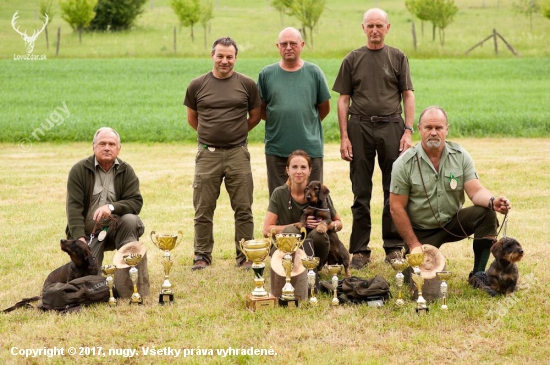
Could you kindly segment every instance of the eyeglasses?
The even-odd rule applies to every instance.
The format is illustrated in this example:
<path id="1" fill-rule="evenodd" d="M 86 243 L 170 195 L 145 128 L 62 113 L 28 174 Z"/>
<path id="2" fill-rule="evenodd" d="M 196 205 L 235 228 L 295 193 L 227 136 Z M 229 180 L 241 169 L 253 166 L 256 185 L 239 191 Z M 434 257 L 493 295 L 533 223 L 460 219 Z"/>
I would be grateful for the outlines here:
<path id="1" fill-rule="evenodd" d="M 283 48 L 287 48 L 289 45 L 293 48 L 297 48 L 299 45 L 299 43 L 295 42 L 280 42 L 278 43 L 279 47 Z"/>

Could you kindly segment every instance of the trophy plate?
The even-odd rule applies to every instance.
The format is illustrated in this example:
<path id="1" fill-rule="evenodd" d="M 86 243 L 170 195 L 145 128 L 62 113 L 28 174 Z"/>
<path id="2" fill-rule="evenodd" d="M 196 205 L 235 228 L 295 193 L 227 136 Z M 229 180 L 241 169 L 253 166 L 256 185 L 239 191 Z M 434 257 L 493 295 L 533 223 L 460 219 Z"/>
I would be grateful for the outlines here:
<path id="1" fill-rule="evenodd" d="M 174 294 L 172 293 L 160 293 L 159 296 L 159 304 L 163 305 L 168 303 L 169 304 L 174 302 Z"/>
<path id="2" fill-rule="evenodd" d="M 275 308 L 276 299 L 271 293 L 266 297 L 256 297 L 249 293 L 246 297 L 246 308 L 252 312 L 254 312 L 257 310 L 262 310 L 271 308 Z"/>
<path id="3" fill-rule="evenodd" d="M 281 297 L 279 297 L 278 300 L 278 305 L 282 307 L 293 308 L 297 308 L 298 306 L 298 299 L 284 299 Z"/>

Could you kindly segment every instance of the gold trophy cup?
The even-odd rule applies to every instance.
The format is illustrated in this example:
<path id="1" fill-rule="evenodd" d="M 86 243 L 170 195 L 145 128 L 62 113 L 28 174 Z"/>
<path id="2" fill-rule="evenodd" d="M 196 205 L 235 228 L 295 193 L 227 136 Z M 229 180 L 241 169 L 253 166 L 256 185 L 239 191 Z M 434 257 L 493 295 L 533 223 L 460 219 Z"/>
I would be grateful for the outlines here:
<path id="1" fill-rule="evenodd" d="M 313 270 L 317 267 L 320 261 L 320 257 L 313 257 L 309 256 L 302 259 L 302 263 L 305 268 L 308 269 L 307 277 L 308 279 L 308 283 L 310 290 L 310 295 L 309 302 L 312 304 L 317 304 L 318 300 L 315 296 L 315 287 L 316 275 Z"/>
<path id="2" fill-rule="evenodd" d="M 424 284 L 424 279 L 421 275 L 420 265 L 422 265 L 424 261 L 424 251 L 419 253 L 415 253 L 407 254 L 406 258 L 409 264 L 413 268 L 413 272 L 411 275 L 412 280 L 415 282 L 417 288 L 418 294 L 416 313 L 420 314 L 425 314 L 429 311 L 426 300 L 422 297 L 422 287 Z"/>
<path id="3" fill-rule="evenodd" d="M 106 282 L 109 289 L 110 295 L 108 302 L 109 306 L 113 307 L 117 305 L 117 301 L 114 297 L 113 292 L 114 282 L 114 278 L 113 276 L 117 268 L 115 265 L 104 265 L 102 268 L 102 273 L 106 278 Z"/>
<path id="4" fill-rule="evenodd" d="M 283 233 L 275 234 L 276 239 L 274 242 L 275 247 L 283 253 L 282 265 L 286 275 L 285 284 L 282 289 L 282 295 L 278 299 L 279 306 L 290 307 L 298 307 L 298 300 L 295 296 L 295 290 L 291 283 L 291 274 L 293 266 L 292 255 L 295 252 L 302 246 L 307 234 L 306 230 L 303 226 L 299 233 Z"/>
<path id="5" fill-rule="evenodd" d="M 123 258 L 124 262 L 131 267 L 129 273 L 131 280 L 133 284 L 133 293 L 130 299 L 130 304 L 143 304 L 143 300 L 139 293 L 137 288 L 138 274 L 138 270 L 136 267 L 141 261 L 143 255 L 134 253 L 132 254 L 124 255 Z"/>
<path id="6" fill-rule="evenodd" d="M 336 264 L 332 265 L 328 265 L 328 269 L 330 274 L 332 274 L 333 298 L 331 303 L 333 306 L 337 306 L 341 303 L 339 303 L 339 299 L 337 297 L 337 289 L 339 281 L 338 277 L 338 273 L 340 273 L 343 266 L 341 265 Z"/>
<path id="7" fill-rule="evenodd" d="M 265 266 L 264 260 L 269 255 L 271 244 L 271 234 L 268 234 L 268 237 L 264 240 L 247 240 L 241 239 L 240 244 L 241 250 L 245 255 L 247 260 L 252 261 L 252 269 L 255 276 L 254 281 L 255 289 L 246 296 L 246 308 L 254 313 L 257 309 L 272 308 L 275 306 L 276 300 L 275 296 L 267 292 L 264 287 L 265 280 L 263 277 Z"/>
<path id="8" fill-rule="evenodd" d="M 395 304 L 397 306 L 403 306 L 405 303 L 402 297 L 402 289 L 404 282 L 404 276 L 402 271 L 409 267 L 409 264 L 407 260 L 403 258 L 396 259 L 392 259 L 390 263 L 392 267 L 397 273 L 395 277 L 396 284 L 398 291 L 397 298 Z"/>
<path id="9" fill-rule="evenodd" d="M 178 240 L 178 235 L 157 234 L 153 231 L 151 232 L 150 237 L 152 241 L 159 249 L 164 250 L 163 260 L 162 262 L 164 269 L 164 281 L 161 287 L 161 290 L 159 294 L 159 304 L 173 303 L 174 299 L 174 294 L 172 289 L 172 285 L 169 280 L 169 274 L 173 263 L 170 252 L 172 250 L 180 243 L 183 237 L 183 232 L 178 230 L 179 238 Z"/>
<path id="10" fill-rule="evenodd" d="M 448 308 L 447 304 L 448 294 L 448 284 L 445 282 L 448 280 L 452 277 L 452 272 L 448 271 L 442 271 L 436 273 L 436 276 L 442 281 L 440 285 L 440 291 L 442 295 L 442 302 L 441 309 L 443 310 L 447 310 Z"/>

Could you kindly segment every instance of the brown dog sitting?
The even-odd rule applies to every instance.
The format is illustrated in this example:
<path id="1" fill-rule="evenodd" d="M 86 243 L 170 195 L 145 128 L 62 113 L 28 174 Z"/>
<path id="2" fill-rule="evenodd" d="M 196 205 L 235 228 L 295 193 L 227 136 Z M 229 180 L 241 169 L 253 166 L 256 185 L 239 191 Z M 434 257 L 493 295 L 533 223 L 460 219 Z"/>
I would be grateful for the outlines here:
<path id="1" fill-rule="evenodd" d="M 70 256 L 71 262 L 68 263 L 52 271 L 47 277 L 43 285 L 43 290 L 51 284 L 60 283 L 67 283 L 74 279 L 90 275 L 98 275 L 98 271 L 97 262 L 90 249 L 87 243 L 77 240 L 66 240 L 62 239 L 60 242 L 61 249 Z M 29 298 L 25 298 L 11 307 L 2 311 L 5 312 L 9 312 L 13 310 L 27 305 L 31 302 L 36 301 L 41 299 L 41 295 Z"/>
<path id="2" fill-rule="evenodd" d="M 303 211 L 300 222 L 302 227 L 307 227 L 307 220 L 308 216 L 313 216 L 320 221 L 316 228 L 317 233 L 325 233 L 328 235 L 330 244 L 327 264 L 340 264 L 344 266 L 346 277 L 350 277 L 351 275 L 349 267 L 350 263 L 350 256 L 348 251 L 343 244 L 334 230 L 328 230 L 328 227 L 332 221 L 330 211 L 327 202 L 327 198 L 330 191 L 327 187 L 319 182 L 314 180 L 309 183 L 305 190 L 305 196 L 308 202 L 308 206 Z"/>
<path id="3" fill-rule="evenodd" d="M 74 279 L 90 275 L 98 275 L 98 271 L 97 262 L 90 249 L 87 243 L 83 242 L 80 240 L 65 240 L 61 239 L 60 244 L 61 250 L 67 253 L 72 261 L 52 271 L 47 277 L 44 283 L 43 287 L 53 283 L 66 283 Z"/>
<path id="4" fill-rule="evenodd" d="M 516 290 L 517 283 L 519 276 L 518 268 L 516 263 L 523 259 L 524 252 L 519 242 L 511 237 L 504 237 L 493 244 L 491 248 L 491 252 L 495 258 L 487 271 L 474 273 L 469 279 L 469 283 L 474 287 L 485 290 L 489 295 L 494 296 L 498 294 L 508 295 L 512 293 Z"/>

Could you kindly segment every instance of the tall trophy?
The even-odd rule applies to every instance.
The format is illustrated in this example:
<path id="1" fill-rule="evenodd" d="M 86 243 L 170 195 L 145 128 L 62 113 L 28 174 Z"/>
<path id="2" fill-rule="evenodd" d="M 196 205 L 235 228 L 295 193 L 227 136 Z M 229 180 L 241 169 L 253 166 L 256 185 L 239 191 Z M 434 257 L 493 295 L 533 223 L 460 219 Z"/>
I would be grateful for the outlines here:
<path id="1" fill-rule="evenodd" d="M 302 259 L 302 263 L 305 268 L 308 269 L 307 277 L 308 279 L 308 283 L 310 291 L 310 295 L 309 302 L 312 304 L 317 304 L 318 300 L 315 296 L 315 287 L 316 275 L 313 270 L 317 267 L 320 261 L 319 257 L 308 256 L 308 257 Z"/>
<path id="2" fill-rule="evenodd" d="M 172 289 L 172 285 L 169 280 L 169 273 L 173 264 L 171 257 L 170 251 L 174 249 L 181 241 L 183 237 L 183 232 L 178 230 L 179 238 L 178 240 L 178 235 L 161 234 L 157 234 L 153 230 L 150 235 L 152 241 L 159 249 L 164 250 L 163 260 L 162 262 L 164 269 L 164 280 L 159 295 L 159 304 L 163 305 L 167 303 L 172 303 L 174 300 L 174 294 Z"/>
<path id="3" fill-rule="evenodd" d="M 407 254 L 406 258 L 413 271 L 411 275 L 412 279 L 416 285 L 418 293 L 417 305 L 416 312 L 419 314 L 425 314 L 429 311 L 426 300 L 422 297 L 422 287 L 424 284 L 424 279 L 421 275 L 420 265 L 422 265 L 424 261 L 424 251 L 419 253 L 415 253 Z"/>
<path id="4" fill-rule="evenodd" d="M 331 302 L 332 306 L 337 306 L 340 304 L 337 295 L 337 289 L 339 281 L 338 276 L 343 266 L 338 264 L 333 264 L 335 265 L 328 265 L 328 269 L 330 274 L 332 274 L 333 298 Z"/>
<path id="5" fill-rule="evenodd" d="M 114 280 L 113 276 L 117 268 L 115 265 L 104 265 L 102 268 L 102 273 L 106 278 L 106 283 L 109 289 L 110 296 L 108 301 L 108 305 L 112 307 L 116 306 L 117 304 L 117 300 L 115 299 L 113 294 Z"/>
<path id="6" fill-rule="evenodd" d="M 392 267 L 397 273 L 395 277 L 396 287 L 397 285 L 398 291 L 397 298 L 395 304 L 397 306 L 403 306 L 405 303 L 402 297 L 402 289 L 404 282 L 404 276 L 402 271 L 409 267 L 409 264 L 407 260 L 403 258 L 398 258 L 396 259 L 392 259 L 390 263 Z"/>
<path id="7" fill-rule="evenodd" d="M 247 260 L 252 261 L 252 269 L 255 275 L 254 280 L 255 289 L 246 296 L 246 308 L 251 311 L 254 312 L 259 309 L 272 308 L 275 306 L 276 300 L 275 296 L 267 292 L 264 287 L 265 280 L 263 277 L 265 266 L 264 260 L 269 255 L 271 244 L 271 234 L 268 234 L 268 237 L 264 240 L 247 240 L 241 239 L 240 244 L 241 250 L 245 255 Z"/>
<path id="8" fill-rule="evenodd" d="M 282 265 L 286 275 L 285 284 L 282 289 L 282 295 L 278 299 L 279 306 L 288 307 L 298 307 L 298 300 L 295 296 L 295 290 L 291 283 L 291 274 L 293 266 L 292 255 L 295 252 L 301 247 L 307 235 L 306 229 L 302 227 L 299 233 L 283 233 L 275 234 L 276 239 L 274 242 L 275 247 L 283 253 Z"/>
<path id="9" fill-rule="evenodd" d="M 137 288 L 138 274 L 138 270 L 136 267 L 141 261 L 143 255 L 134 253 L 132 254 L 124 255 L 123 258 L 124 262 L 132 268 L 129 271 L 129 275 L 133 284 L 133 293 L 130 299 L 130 304 L 139 304 L 139 305 L 143 304 L 143 300 L 139 293 Z"/>
<path id="10" fill-rule="evenodd" d="M 452 272 L 448 271 L 442 271 L 436 273 L 436 276 L 442 281 L 440 285 L 440 291 L 442 295 L 442 302 L 441 309 L 443 310 L 447 310 L 448 308 L 447 304 L 448 294 L 448 286 L 446 282 L 448 280 L 452 277 Z"/>

